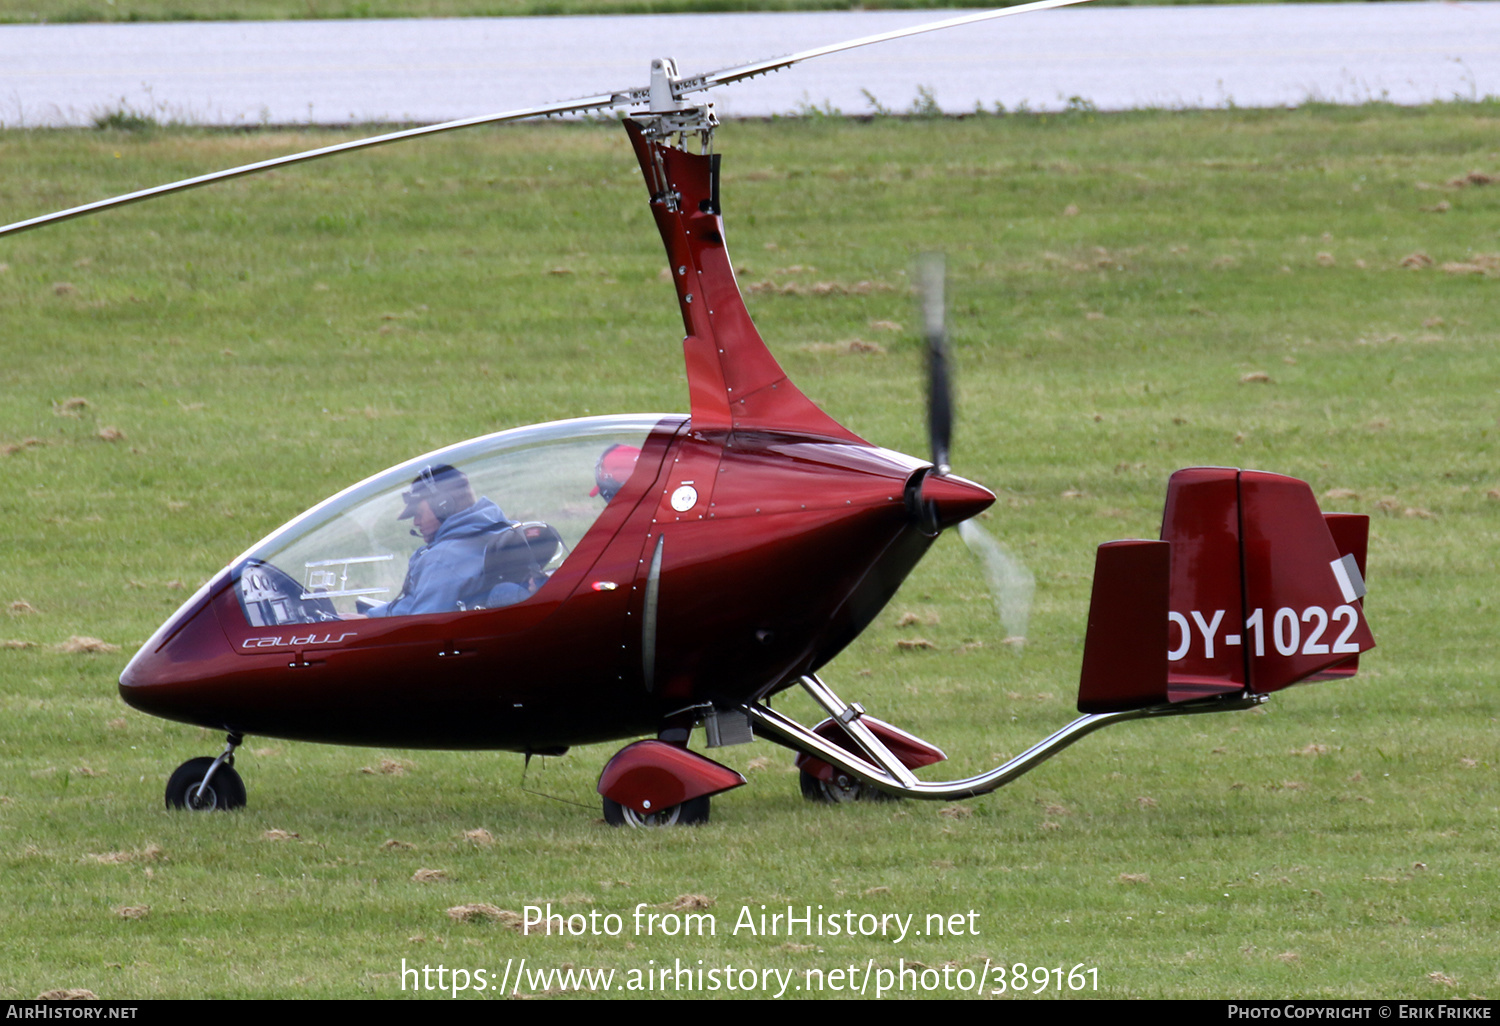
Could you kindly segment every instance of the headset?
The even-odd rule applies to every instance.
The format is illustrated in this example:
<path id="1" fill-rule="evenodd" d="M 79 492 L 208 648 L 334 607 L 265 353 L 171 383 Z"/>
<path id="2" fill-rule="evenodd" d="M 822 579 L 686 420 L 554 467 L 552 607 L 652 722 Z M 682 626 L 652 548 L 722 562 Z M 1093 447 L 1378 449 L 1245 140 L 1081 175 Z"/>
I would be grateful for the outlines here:
<path id="1" fill-rule="evenodd" d="M 451 465 L 424 466 L 412 483 L 412 488 L 402 493 L 405 507 L 399 519 L 409 519 L 414 516 L 417 504 L 425 501 L 433 515 L 441 522 L 460 510 L 455 508 L 457 493 L 465 489 L 469 482 L 464 474 Z"/>

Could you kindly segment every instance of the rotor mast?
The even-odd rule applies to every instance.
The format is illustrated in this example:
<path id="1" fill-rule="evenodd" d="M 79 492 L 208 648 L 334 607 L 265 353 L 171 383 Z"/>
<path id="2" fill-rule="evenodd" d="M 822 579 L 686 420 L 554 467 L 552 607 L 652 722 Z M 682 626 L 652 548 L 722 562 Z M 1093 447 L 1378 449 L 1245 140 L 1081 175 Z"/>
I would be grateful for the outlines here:
<path id="1" fill-rule="evenodd" d="M 699 145 L 698 153 L 706 155 L 712 153 L 713 133 L 719 122 L 712 102 L 696 104 L 685 99 L 686 92 L 674 58 L 662 57 L 653 60 L 650 67 L 649 108 L 648 112 L 632 114 L 632 119 L 641 125 L 646 137 L 689 152 L 689 138 L 696 135 Z"/>

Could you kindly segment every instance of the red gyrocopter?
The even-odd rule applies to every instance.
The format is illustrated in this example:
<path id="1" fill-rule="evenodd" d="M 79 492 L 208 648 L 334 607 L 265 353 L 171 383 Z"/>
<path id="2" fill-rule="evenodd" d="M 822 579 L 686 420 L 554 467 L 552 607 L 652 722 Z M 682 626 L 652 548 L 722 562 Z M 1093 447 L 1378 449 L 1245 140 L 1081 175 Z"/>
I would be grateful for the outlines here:
<path id="1" fill-rule="evenodd" d="M 505 750 L 555 756 L 573 745 L 653 735 L 622 748 L 605 766 L 598 783 L 607 822 L 640 826 L 705 822 L 711 796 L 746 783 L 740 774 L 686 747 L 699 724 L 711 748 L 766 737 L 797 751 L 804 795 L 832 802 L 881 793 L 946 801 L 992 792 L 1091 731 L 1122 720 L 1250 708 L 1293 682 L 1350 676 L 1373 641 L 1362 612 L 1367 517 L 1322 513 L 1306 483 L 1274 474 L 1218 468 L 1180 470 L 1169 482 L 1161 539 L 1108 542 L 1098 552 L 1080 687 L 1080 718 L 990 773 L 941 783 L 919 780 L 913 770 L 944 760 L 942 751 L 840 699 L 816 674 L 872 622 L 939 534 L 985 510 L 995 495 L 949 471 L 951 410 L 939 271 L 926 274 L 931 461 L 876 447 L 834 421 L 793 385 L 759 336 L 744 305 L 725 247 L 712 105 L 690 102 L 691 94 L 855 46 L 1080 1 L 1042 0 L 697 76 L 679 76 L 672 60 L 654 60 L 648 87 L 377 136 L 210 174 L 2 227 L 4 235 L 258 171 L 468 126 L 589 110 L 633 108 L 623 123 L 641 167 L 682 313 L 690 414 L 592 417 L 502 431 L 417 457 L 349 487 L 286 524 L 227 565 L 165 622 L 125 667 L 119 686 L 126 703 L 150 714 L 227 732 L 224 752 L 184 762 L 166 785 L 168 807 L 227 810 L 246 803 L 233 755 L 247 734 L 350 745 Z M 828 716 L 810 729 L 769 706 L 772 695 L 801 686 Z"/>

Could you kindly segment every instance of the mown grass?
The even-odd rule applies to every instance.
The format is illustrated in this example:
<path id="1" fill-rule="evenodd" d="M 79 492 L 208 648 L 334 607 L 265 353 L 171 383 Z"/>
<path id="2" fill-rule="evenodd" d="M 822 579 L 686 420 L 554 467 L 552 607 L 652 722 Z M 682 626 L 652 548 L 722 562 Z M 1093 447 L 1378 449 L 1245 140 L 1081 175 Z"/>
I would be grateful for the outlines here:
<path id="1" fill-rule="evenodd" d="M 0 648 L 0 997 L 82 986 L 102 996 L 401 996 L 400 961 L 500 972 L 508 958 L 625 970 L 681 960 L 798 971 L 875 963 L 1097 965 L 1104 996 L 1494 997 L 1497 987 L 1494 590 L 1500 488 L 1495 459 L 1500 200 L 1499 107 L 1385 108 L 731 124 L 720 130 L 730 247 L 760 327 L 799 385 L 865 438 L 912 453 L 924 450 L 920 359 L 906 274 L 917 251 L 947 251 L 959 393 L 955 467 L 1001 493 L 985 525 L 1026 557 L 1039 581 L 1027 648 L 1006 648 L 979 574 L 955 539 L 943 539 L 878 622 L 829 669 L 833 687 L 946 748 L 953 776 L 982 771 L 1070 719 L 1094 544 L 1155 533 L 1165 477 L 1184 464 L 1245 465 L 1303 476 L 1331 506 L 1373 514 L 1368 611 L 1380 645 L 1354 681 L 1292 690 L 1253 714 L 1126 725 L 1095 735 L 996 795 L 951 807 L 906 802 L 827 809 L 802 802 L 787 754 L 764 743 L 713 752 L 751 777 L 699 830 L 628 833 L 603 826 L 592 787 L 609 745 L 532 763 L 511 755 L 360 751 L 251 738 L 240 760 L 251 802 L 241 814 L 191 818 L 160 809 L 163 778 L 182 759 L 218 750 L 218 736 L 127 712 L 113 686 L 127 656 L 200 581 L 276 525 L 345 484 L 427 448 L 497 428 L 588 413 L 685 409 L 676 312 L 638 174 L 617 127 L 512 126 L 275 174 L 6 240 L 1 250 L 0 638 L 31 646 Z M 0 134 L 0 216 L 7 220 L 344 136 L 164 131 Z M 628 913 L 702 894 L 721 928 L 713 939 L 534 937 L 446 915 L 461 903 Z M 978 936 L 885 940 L 728 936 L 743 904 L 918 914 L 978 911 Z M 96 637 L 119 651 L 59 652 L 72 636 Z"/>

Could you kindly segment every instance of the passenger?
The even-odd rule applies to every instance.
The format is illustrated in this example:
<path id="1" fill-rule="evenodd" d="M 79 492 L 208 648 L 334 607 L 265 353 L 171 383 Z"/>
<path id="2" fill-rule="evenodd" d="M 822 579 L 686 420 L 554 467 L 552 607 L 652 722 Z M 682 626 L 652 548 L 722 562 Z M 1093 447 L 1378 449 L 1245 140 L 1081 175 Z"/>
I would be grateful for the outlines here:
<path id="1" fill-rule="evenodd" d="M 596 486 L 589 492 L 590 496 L 602 496 L 607 503 L 611 501 L 631 475 L 641 452 L 639 448 L 622 444 L 614 444 L 607 448 L 598 459 L 595 470 Z"/>
<path id="2" fill-rule="evenodd" d="M 455 611 L 463 597 L 473 594 L 483 583 L 486 547 L 496 534 L 510 524 L 498 506 L 487 498 L 476 498 L 466 475 L 448 464 L 425 466 L 402 497 L 406 505 L 398 519 L 414 521 L 413 535 L 420 535 L 426 542 L 411 555 L 403 588 L 395 600 L 369 609 L 369 616 L 396 616 Z M 526 597 L 528 593 L 521 586 L 513 586 L 518 595 L 494 596 L 490 605 L 508 604 Z"/>

